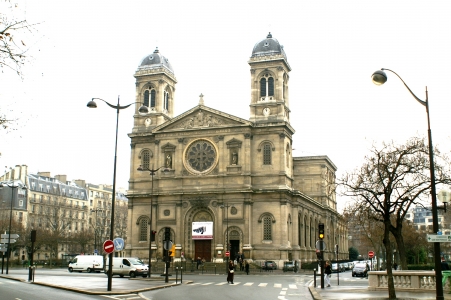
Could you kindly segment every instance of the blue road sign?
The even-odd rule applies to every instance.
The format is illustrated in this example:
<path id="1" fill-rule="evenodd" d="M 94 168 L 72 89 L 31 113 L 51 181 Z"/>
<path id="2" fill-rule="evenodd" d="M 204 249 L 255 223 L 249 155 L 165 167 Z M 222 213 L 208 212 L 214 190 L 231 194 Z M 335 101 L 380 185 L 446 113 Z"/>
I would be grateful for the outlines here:
<path id="1" fill-rule="evenodd" d="M 121 238 L 116 238 L 113 240 L 115 251 L 120 251 L 124 249 L 125 243 L 123 239 Z"/>

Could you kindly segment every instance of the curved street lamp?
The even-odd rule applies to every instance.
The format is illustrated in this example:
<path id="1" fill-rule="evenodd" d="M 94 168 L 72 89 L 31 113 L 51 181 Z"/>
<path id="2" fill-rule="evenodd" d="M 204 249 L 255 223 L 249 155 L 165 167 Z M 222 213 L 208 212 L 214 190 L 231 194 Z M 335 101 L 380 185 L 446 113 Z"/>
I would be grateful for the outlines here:
<path id="1" fill-rule="evenodd" d="M 229 251 L 229 256 L 227 256 L 226 261 L 226 270 L 228 270 L 228 266 L 230 254 L 229 243 L 229 229 L 228 220 L 229 222 L 228 213 L 229 207 L 230 207 L 234 208 L 235 206 L 234 205 L 230 205 L 227 203 L 220 205 L 220 207 L 221 209 L 226 208 L 226 251 Z"/>
<path id="2" fill-rule="evenodd" d="M 162 166 L 156 169 L 153 168 L 153 164 L 151 170 L 147 167 L 142 167 L 142 165 L 140 165 L 137 170 L 138 171 L 148 171 L 150 172 L 152 184 L 151 185 L 151 191 L 150 212 L 150 224 L 149 229 L 150 227 L 149 234 L 149 261 L 148 274 L 149 280 L 151 277 L 151 266 L 152 250 L 151 245 L 152 247 L 152 230 L 153 232 L 152 225 L 152 221 L 153 223 L 152 216 L 152 212 L 154 189 L 154 176 L 156 172 L 162 168 L 164 168 L 164 166 Z M 166 168 L 162 171 L 166 171 L 167 169 Z"/>
<path id="3" fill-rule="evenodd" d="M 118 128 L 119 115 L 120 109 L 125 109 L 131 106 L 131 105 L 140 102 L 131 103 L 127 105 L 123 106 L 120 105 L 120 97 L 118 97 L 117 105 L 114 105 L 100 98 L 92 98 L 92 100 L 88 102 L 87 107 L 90 108 L 97 108 L 97 103 L 93 100 L 100 100 L 104 102 L 109 106 L 114 109 L 116 109 L 117 115 L 116 124 L 115 147 L 114 161 L 113 182 L 112 200 L 111 211 L 110 239 L 110 240 L 114 240 L 114 221 L 115 205 L 116 183 L 116 177 L 117 155 Z M 107 291 L 111 291 L 112 287 L 112 274 L 113 251 L 109 255 L 108 282 Z M 150 112 L 146 106 L 140 106 L 138 110 L 140 114 L 144 114 Z"/>
<path id="4" fill-rule="evenodd" d="M 427 86 L 425 91 L 426 99 L 422 100 L 417 97 L 398 74 L 390 69 L 383 68 L 380 70 L 375 71 L 372 75 L 372 80 L 374 84 L 378 85 L 382 85 L 387 81 L 388 77 L 384 71 L 389 71 L 396 75 L 402 82 L 411 94 L 419 103 L 423 105 L 426 109 L 428 128 L 428 135 L 429 153 L 430 167 L 431 193 L 432 203 L 433 225 L 433 230 L 436 235 L 439 230 L 438 221 L 438 212 L 436 194 L 435 175 L 434 160 L 431 129 L 430 123 L 428 95 Z M 436 282 L 436 300 L 444 300 L 442 281 L 442 276 L 440 242 L 434 242 L 434 255 Z"/>

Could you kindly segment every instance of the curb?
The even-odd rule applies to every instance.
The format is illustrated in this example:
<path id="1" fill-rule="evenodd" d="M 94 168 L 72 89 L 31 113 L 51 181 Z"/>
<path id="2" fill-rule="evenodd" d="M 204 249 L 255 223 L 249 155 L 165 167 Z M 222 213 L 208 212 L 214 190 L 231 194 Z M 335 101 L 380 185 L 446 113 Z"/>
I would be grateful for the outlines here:
<path id="1" fill-rule="evenodd" d="M 1 278 L 12 280 L 49 287 L 57 289 L 65 290 L 75 292 L 83 294 L 94 295 L 123 295 L 133 293 L 138 293 L 148 291 L 174 287 L 192 283 L 194 281 L 186 281 L 182 284 L 183 283 L 173 283 L 162 285 L 145 288 L 138 289 L 132 290 L 126 290 L 104 291 L 92 291 L 86 290 L 70 287 L 51 284 L 47 283 L 39 282 L 28 282 L 27 280 L 6 276 L 0 275 L 0 279 Z"/>

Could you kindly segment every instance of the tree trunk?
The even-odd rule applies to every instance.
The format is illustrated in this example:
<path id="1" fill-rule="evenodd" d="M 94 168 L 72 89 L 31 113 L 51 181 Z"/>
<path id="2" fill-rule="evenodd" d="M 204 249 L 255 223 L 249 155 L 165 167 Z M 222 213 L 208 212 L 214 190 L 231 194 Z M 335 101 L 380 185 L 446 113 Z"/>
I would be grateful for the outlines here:
<path id="1" fill-rule="evenodd" d="M 393 299 L 397 299 L 394 284 L 392 268 L 393 262 L 393 258 L 391 245 L 389 237 L 390 233 L 390 220 L 386 220 L 384 223 L 384 236 L 383 241 L 386 251 L 386 258 L 387 262 L 386 267 L 388 282 L 388 299 L 392 300 Z"/>
<path id="2" fill-rule="evenodd" d="M 400 265 L 402 270 L 406 270 L 408 269 L 407 262 L 407 256 L 405 247 L 402 234 L 402 220 L 397 219 L 397 227 L 390 226 L 391 232 L 395 238 L 397 246 L 398 253 L 400 261 Z"/>

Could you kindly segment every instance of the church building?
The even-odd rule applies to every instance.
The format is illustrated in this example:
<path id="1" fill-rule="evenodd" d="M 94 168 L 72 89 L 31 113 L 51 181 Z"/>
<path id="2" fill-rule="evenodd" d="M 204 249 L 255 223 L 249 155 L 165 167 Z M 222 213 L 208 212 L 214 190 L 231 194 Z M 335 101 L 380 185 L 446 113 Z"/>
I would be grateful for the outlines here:
<path id="1" fill-rule="evenodd" d="M 151 260 L 162 259 L 165 227 L 170 228 L 171 240 L 176 246 L 176 258 L 195 259 L 199 256 L 207 261 L 222 262 L 228 250 L 232 259 L 239 253 L 249 260 L 274 260 L 280 262 L 287 260 L 314 261 L 319 222 L 325 224 L 326 253 L 335 259 L 334 249 L 338 246 L 340 258 L 348 258 L 347 228 L 337 209 L 335 190 L 335 173 L 337 169 L 333 162 L 326 156 L 292 157 L 294 128 L 290 125 L 290 118 L 296 117 L 296 112 L 291 112 L 289 102 L 290 67 L 283 46 L 269 33 L 266 38 L 255 44 L 248 62 L 250 69 L 251 94 L 249 119 L 243 119 L 205 105 L 201 94 L 198 105 L 178 116 L 173 116 L 176 103 L 175 93 L 177 80 L 169 60 L 157 50 L 143 59 L 135 74 L 136 82 L 136 100 L 149 108 L 149 113 L 141 115 L 136 105 L 131 140 L 131 165 L 130 170 L 128 228 L 126 251 L 128 255 L 147 259 L 151 248 Z"/>

